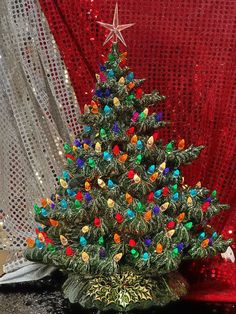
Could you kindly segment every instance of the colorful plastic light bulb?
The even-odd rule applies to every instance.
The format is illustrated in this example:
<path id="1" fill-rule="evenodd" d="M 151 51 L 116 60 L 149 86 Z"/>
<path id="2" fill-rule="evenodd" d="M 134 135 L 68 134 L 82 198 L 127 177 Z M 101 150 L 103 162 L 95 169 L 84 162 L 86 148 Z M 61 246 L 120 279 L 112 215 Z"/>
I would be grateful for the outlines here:
<path id="1" fill-rule="evenodd" d="M 169 153 L 173 151 L 173 143 L 171 142 L 167 144 L 166 147 L 166 152 Z"/>
<path id="2" fill-rule="evenodd" d="M 134 112 L 134 113 L 131 119 L 133 122 L 136 122 L 139 116 L 139 113 L 138 112 Z"/>
<path id="3" fill-rule="evenodd" d="M 107 151 L 103 153 L 103 157 L 106 161 L 110 161 L 112 159 L 112 155 L 108 152 Z"/>
<path id="4" fill-rule="evenodd" d="M 101 128 L 100 131 L 100 135 L 101 139 L 105 139 L 107 135 L 106 136 L 106 132 L 105 129 Z"/>
<path id="5" fill-rule="evenodd" d="M 140 164 L 142 160 L 143 156 L 140 154 L 138 154 L 135 161 L 137 163 L 135 164 Z"/>
<path id="6" fill-rule="evenodd" d="M 95 145 L 95 150 L 97 153 L 101 153 L 101 145 L 98 141 Z"/>
<path id="7" fill-rule="evenodd" d="M 134 73 L 133 72 L 129 72 L 127 76 L 126 77 L 127 82 L 128 81 L 132 81 L 134 78 Z"/>
<path id="8" fill-rule="evenodd" d="M 156 167 L 154 166 L 156 165 L 152 165 L 148 168 L 147 173 L 149 174 L 153 174 L 153 172 L 154 172 Z"/>
<path id="9" fill-rule="evenodd" d="M 137 149 L 140 150 L 143 148 L 143 144 L 141 140 L 138 140 L 136 144 Z"/>
<path id="10" fill-rule="evenodd" d="M 108 74 L 107 74 L 109 78 L 115 77 L 114 76 L 114 72 L 111 68 L 108 72 Z"/>
<path id="11" fill-rule="evenodd" d="M 148 261 L 149 260 L 149 256 L 148 252 L 144 252 L 142 255 L 142 259 L 145 261 Z"/>
<path id="12" fill-rule="evenodd" d="M 109 186 L 107 187 L 111 189 L 114 188 L 115 186 L 112 180 L 110 179 L 109 179 L 107 185 Z"/>
<path id="13" fill-rule="evenodd" d="M 84 246 L 82 247 L 86 246 L 87 242 L 86 238 L 82 236 L 81 236 L 79 241 L 81 246 Z"/>
<path id="14" fill-rule="evenodd" d="M 116 134 L 118 134 L 120 132 L 120 128 L 119 127 L 118 122 L 115 122 L 113 126 L 112 131 Z"/>
<path id="15" fill-rule="evenodd" d="M 108 115 L 110 114 L 112 110 L 111 107 L 110 107 L 107 105 L 105 105 L 104 109 L 103 109 L 105 114 Z"/>
<path id="16" fill-rule="evenodd" d="M 77 158 L 76 163 L 79 168 L 82 168 L 83 167 L 85 162 L 80 158 Z"/>
<path id="17" fill-rule="evenodd" d="M 155 205 L 153 209 L 153 214 L 156 215 L 160 212 L 160 210 L 159 206 Z"/>
<path id="18" fill-rule="evenodd" d="M 189 192 L 191 196 L 191 197 L 195 197 L 197 194 L 197 190 L 195 189 L 191 189 Z"/>
<path id="19" fill-rule="evenodd" d="M 120 100 L 116 97 L 113 98 L 113 103 L 115 107 L 121 106 L 120 105 Z"/>
<path id="20" fill-rule="evenodd" d="M 96 167 L 95 166 L 95 161 L 91 158 L 89 158 L 88 161 L 88 165 L 92 168 Z"/>
<path id="21" fill-rule="evenodd" d="M 127 210 L 127 215 L 129 219 L 131 219 L 135 218 L 135 213 L 130 209 Z"/>
<path id="22" fill-rule="evenodd" d="M 173 201 L 177 201 L 179 198 L 179 193 L 177 192 L 173 194 L 172 199 Z"/>
<path id="23" fill-rule="evenodd" d="M 160 122 L 162 120 L 163 114 L 161 111 L 160 113 L 156 114 L 155 117 L 156 122 Z"/>
<path id="24" fill-rule="evenodd" d="M 60 202 L 60 204 L 61 208 L 66 209 L 68 204 L 67 205 L 67 201 L 64 199 L 63 198 Z"/>
<path id="25" fill-rule="evenodd" d="M 173 173 L 173 177 L 178 177 L 180 174 L 180 172 L 177 168 Z"/>
<path id="26" fill-rule="evenodd" d="M 161 197 L 162 193 L 162 191 L 160 188 L 158 191 L 157 189 L 154 193 L 154 197 L 157 198 Z"/>

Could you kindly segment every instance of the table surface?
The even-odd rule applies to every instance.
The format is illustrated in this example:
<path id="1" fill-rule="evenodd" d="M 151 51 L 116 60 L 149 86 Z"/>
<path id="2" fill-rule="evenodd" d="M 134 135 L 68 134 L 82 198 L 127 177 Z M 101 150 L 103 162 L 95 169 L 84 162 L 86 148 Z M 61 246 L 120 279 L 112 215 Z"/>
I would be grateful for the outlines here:
<path id="1" fill-rule="evenodd" d="M 77 304 L 70 304 L 68 300 L 64 299 L 60 288 L 64 278 L 57 272 L 50 277 L 37 281 L 29 283 L 23 283 L 11 285 L 5 285 L 0 288 L 0 314 L 7 314 L 64 314 L 101 313 L 96 310 L 87 310 L 83 309 Z M 236 304 L 228 303 L 210 303 L 200 302 L 180 301 L 178 302 L 172 303 L 163 308 L 155 308 L 144 311 L 134 311 L 131 313 L 146 313 L 150 314 L 154 313 L 167 314 L 188 314 L 192 313 L 203 314 L 236 314 Z M 116 312 L 108 312 L 112 314 Z"/>

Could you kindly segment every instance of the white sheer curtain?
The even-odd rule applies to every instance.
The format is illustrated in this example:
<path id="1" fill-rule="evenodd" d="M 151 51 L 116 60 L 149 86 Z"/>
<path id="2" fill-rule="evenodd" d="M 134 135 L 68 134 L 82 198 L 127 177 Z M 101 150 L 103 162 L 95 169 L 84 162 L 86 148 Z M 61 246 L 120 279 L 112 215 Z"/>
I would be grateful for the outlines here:
<path id="1" fill-rule="evenodd" d="M 42 196 L 49 197 L 54 190 L 56 183 L 56 178 L 62 169 L 64 160 L 62 146 L 63 142 L 70 142 L 79 131 L 78 119 L 79 107 L 65 67 L 53 37 L 37 0 L 0 0 L 0 7 L 0 217 L 1 221 L 0 240 L 0 249 L 12 250 L 11 261 L 5 267 L 5 273 L 14 270 L 24 261 L 21 257 L 21 252 L 25 244 L 25 238 L 32 235 L 35 229 L 33 203 L 39 201 Z"/>

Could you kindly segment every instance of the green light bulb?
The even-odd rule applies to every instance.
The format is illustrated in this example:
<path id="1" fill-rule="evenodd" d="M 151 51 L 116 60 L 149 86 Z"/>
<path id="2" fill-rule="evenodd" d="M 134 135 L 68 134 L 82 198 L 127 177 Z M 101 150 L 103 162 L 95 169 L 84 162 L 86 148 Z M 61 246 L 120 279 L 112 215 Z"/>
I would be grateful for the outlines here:
<path id="1" fill-rule="evenodd" d="M 104 240 L 103 236 L 100 236 L 98 240 L 99 245 L 103 245 L 104 244 Z"/>
<path id="2" fill-rule="evenodd" d="M 67 144 L 64 144 L 64 149 L 66 153 L 70 153 L 72 151 L 71 147 Z"/>
<path id="3" fill-rule="evenodd" d="M 105 129 L 101 128 L 100 131 L 100 135 L 101 139 L 107 138 L 105 137 L 107 136 L 106 133 Z"/>
<path id="4" fill-rule="evenodd" d="M 96 167 L 95 166 L 95 161 L 91 158 L 89 158 L 88 161 L 88 165 L 92 168 Z"/>
<path id="5" fill-rule="evenodd" d="M 36 204 L 34 204 L 34 209 L 36 214 L 41 214 L 41 208 Z"/>
<path id="6" fill-rule="evenodd" d="M 171 142 L 167 144 L 166 147 L 166 152 L 169 153 L 173 151 L 173 143 Z"/>
<path id="7" fill-rule="evenodd" d="M 178 253 L 179 253 L 178 248 L 174 248 L 172 251 L 172 255 L 174 258 L 177 257 Z"/>
<path id="8" fill-rule="evenodd" d="M 136 259 L 139 255 L 140 254 L 136 251 L 138 250 L 132 249 L 131 252 L 131 253 Z"/>
<path id="9" fill-rule="evenodd" d="M 141 154 L 139 154 L 138 156 L 137 154 L 136 161 L 135 160 L 136 164 L 140 164 L 142 160 L 142 158 L 143 158 Z"/>
<path id="10" fill-rule="evenodd" d="M 186 229 L 191 229 L 193 227 L 193 223 L 191 222 L 189 222 L 184 225 Z"/>
<path id="11" fill-rule="evenodd" d="M 211 195 L 212 198 L 216 198 L 217 194 L 217 191 L 215 190 L 214 189 Z"/>
<path id="12" fill-rule="evenodd" d="M 144 211 L 143 206 L 141 202 L 138 202 L 136 207 L 136 211 L 140 213 L 142 213 Z"/>
<path id="13" fill-rule="evenodd" d="M 81 202 L 80 201 L 76 199 L 74 203 L 77 210 L 78 209 L 81 207 Z"/>
<path id="14" fill-rule="evenodd" d="M 108 60 L 111 62 L 115 61 L 116 59 L 114 55 L 113 54 L 109 54 L 108 56 Z"/>

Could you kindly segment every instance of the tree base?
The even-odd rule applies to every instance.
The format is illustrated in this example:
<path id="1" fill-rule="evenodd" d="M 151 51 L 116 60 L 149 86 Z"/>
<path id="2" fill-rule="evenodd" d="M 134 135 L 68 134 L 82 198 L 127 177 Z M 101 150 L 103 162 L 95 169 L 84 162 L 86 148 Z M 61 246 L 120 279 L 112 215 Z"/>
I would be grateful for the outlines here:
<path id="1" fill-rule="evenodd" d="M 71 273 L 63 286 L 63 290 L 66 298 L 68 298 L 71 303 L 78 303 L 85 308 L 96 308 L 103 311 L 110 310 L 115 310 L 121 312 L 126 312 L 135 309 L 145 309 L 152 306 L 163 306 L 171 301 L 175 301 L 187 293 L 187 284 L 183 277 L 179 273 L 173 272 L 166 275 L 154 278 L 146 278 L 139 274 L 136 274 L 131 271 L 125 271 L 120 274 L 116 274 L 106 277 L 102 276 L 86 278 Z"/>

